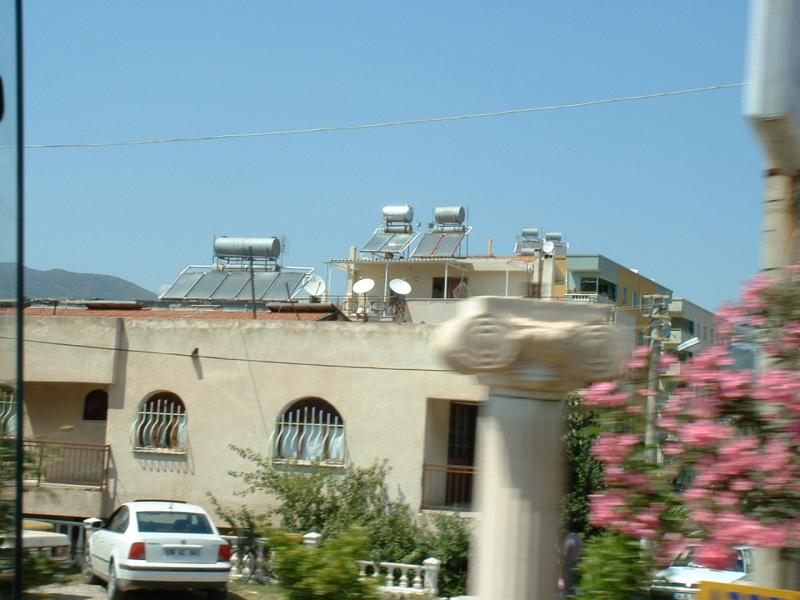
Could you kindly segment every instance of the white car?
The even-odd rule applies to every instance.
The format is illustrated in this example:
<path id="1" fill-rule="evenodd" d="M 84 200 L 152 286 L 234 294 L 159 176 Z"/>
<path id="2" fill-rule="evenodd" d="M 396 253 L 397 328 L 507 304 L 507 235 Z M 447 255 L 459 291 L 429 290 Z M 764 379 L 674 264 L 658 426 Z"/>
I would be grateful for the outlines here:
<path id="1" fill-rule="evenodd" d="M 696 557 L 696 547 L 690 547 L 685 550 L 672 562 L 668 568 L 658 572 L 650 588 L 650 598 L 654 600 L 668 599 L 673 600 L 694 600 L 698 597 L 700 583 L 704 581 L 719 583 L 745 583 L 751 580 L 753 560 L 751 547 L 735 547 L 735 557 L 727 569 L 714 569 L 701 564 Z"/>
<path id="2" fill-rule="evenodd" d="M 59 566 L 66 569 L 69 565 L 71 544 L 67 535 L 50 531 L 46 531 L 23 529 L 22 534 L 23 547 L 25 554 L 34 554 L 45 557 L 55 562 Z M 4 555 L 10 559 L 13 555 L 15 540 L 12 534 L 2 539 L 0 545 L 0 554 Z M 13 572 L 9 571 L 0 572 L 0 580 L 11 579 Z"/>
<path id="3" fill-rule="evenodd" d="M 224 598 L 231 568 L 229 544 L 223 539 L 203 508 L 177 501 L 143 500 L 122 504 L 105 523 L 99 519 L 88 519 L 84 521 L 87 533 L 82 572 L 86 583 L 94 583 L 98 578 L 107 581 L 107 592 L 110 600 L 120 600 L 128 590 L 143 589 L 206 590 L 210 598 Z"/>

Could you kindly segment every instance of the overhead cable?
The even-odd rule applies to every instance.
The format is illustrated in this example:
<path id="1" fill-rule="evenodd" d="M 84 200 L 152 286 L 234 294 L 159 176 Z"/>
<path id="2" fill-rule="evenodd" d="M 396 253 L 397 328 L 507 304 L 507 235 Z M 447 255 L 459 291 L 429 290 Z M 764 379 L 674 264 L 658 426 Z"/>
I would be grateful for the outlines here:
<path id="1" fill-rule="evenodd" d="M 200 354 L 196 355 L 192 352 L 185 353 L 110 346 L 103 346 L 47 340 L 41 340 L 27 338 L 23 341 L 27 344 L 35 344 L 77 349 L 108 351 L 134 354 L 194 358 L 209 360 L 233 362 L 292 366 L 351 369 L 356 370 L 416 372 L 448 372 L 450 369 L 436 368 L 427 368 L 391 366 L 343 364 L 264 359 L 255 359 L 251 358 Z M 17 338 L 6 336 L 0 336 L 0 339 L 11 340 Z"/>
<path id="2" fill-rule="evenodd" d="M 637 95 L 542 106 L 511 109 L 497 111 L 435 117 L 420 118 L 372 123 L 284 130 L 222 134 L 216 135 L 194 136 L 117 141 L 71 143 L 27 144 L 24 148 L 35 149 L 99 148 L 212 141 L 298 135 L 317 133 L 325 133 L 361 130 L 469 120 L 560 110 L 583 108 L 594 106 L 621 103 L 708 92 L 743 87 L 747 83 L 739 82 L 657 92 Z M 10 148 L 14 146 L 0 146 L 0 148 Z"/>

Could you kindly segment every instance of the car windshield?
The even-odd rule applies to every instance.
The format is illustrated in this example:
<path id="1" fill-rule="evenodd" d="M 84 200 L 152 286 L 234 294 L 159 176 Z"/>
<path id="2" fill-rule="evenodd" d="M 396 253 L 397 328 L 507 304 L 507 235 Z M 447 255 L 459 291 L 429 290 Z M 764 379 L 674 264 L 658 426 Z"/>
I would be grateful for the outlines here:
<path id="1" fill-rule="evenodd" d="M 672 563 L 673 567 L 689 567 L 712 568 L 719 570 L 727 570 L 731 571 L 744 572 L 744 562 L 743 555 L 741 550 L 736 550 L 735 554 L 732 558 L 730 564 L 724 569 L 720 569 L 716 567 L 711 567 L 703 563 L 697 556 L 697 548 L 693 547 L 685 549 Z"/>
<path id="2" fill-rule="evenodd" d="M 206 534 L 212 533 L 210 523 L 204 514 L 183 512 L 165 511 L 144 511 L 137 513 L 138 530 L 142 532 L 159 533 L 183 533 Z"/>

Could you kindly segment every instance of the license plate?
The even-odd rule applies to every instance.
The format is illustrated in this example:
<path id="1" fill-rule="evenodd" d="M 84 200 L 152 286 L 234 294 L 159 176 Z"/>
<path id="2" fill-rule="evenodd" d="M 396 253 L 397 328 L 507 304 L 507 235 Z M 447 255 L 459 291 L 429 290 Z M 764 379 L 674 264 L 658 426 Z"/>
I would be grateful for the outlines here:
<path id="1" fill-rule="evenodd" d="M 697 596 L 694 594 L 687 592 L 675 592 L 673 596 L 674 600 L 695 600 Z"/>
<path id="2" fill-rule="evenodd" d="M 199 556 L 199 550 L 193 549 L 180 549 L 176 550 L 172 549 L 165 549 L 165 556 Z"/>

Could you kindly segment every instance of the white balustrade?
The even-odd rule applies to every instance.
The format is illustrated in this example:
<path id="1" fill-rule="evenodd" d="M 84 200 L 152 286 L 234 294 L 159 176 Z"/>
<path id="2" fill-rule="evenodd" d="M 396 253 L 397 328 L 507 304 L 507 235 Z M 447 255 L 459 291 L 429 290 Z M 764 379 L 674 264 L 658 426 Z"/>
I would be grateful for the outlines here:
<path id="1" fill-rule="evenodd" d="M 441 561 L 435 558 L 427 558 L 422 565 L 404 563 L 386 562 L 357 561 L 359 568 L 359 576 L 363 579 L 370 577 L 379 581 L 382 577 L 385 584 L 377 586 L 380 592 L 390 597 L 401 596 L 415 596 L 428 595 L 438 597 L 438 576 L 441 565 Z M 410 578 L 409 574 L 414 574 Z"/>

